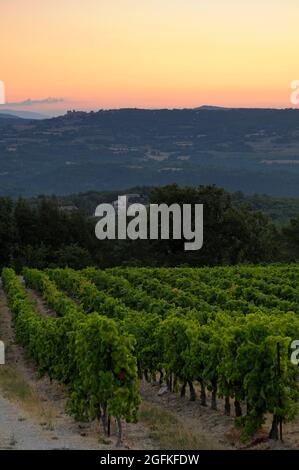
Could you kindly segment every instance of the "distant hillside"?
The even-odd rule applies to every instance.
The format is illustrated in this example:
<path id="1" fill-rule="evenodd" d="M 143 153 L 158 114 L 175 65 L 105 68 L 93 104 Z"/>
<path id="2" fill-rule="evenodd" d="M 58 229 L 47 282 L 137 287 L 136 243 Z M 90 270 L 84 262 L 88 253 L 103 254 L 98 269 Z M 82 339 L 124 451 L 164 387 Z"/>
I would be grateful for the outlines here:
<path id="1" fill-rule="evenodd" d="M 22 118 L 9 114 L 3 113 L 0 112 L 0 120 L 4 122 L 4 121 L 19 120 Z"/>
<path id="2" fill-rule="evenodd" d="M 8 117 L 14 117 L 26 119 L 45 119 L 48 117 L 47 116 L 42 114 L 30 111 L 17 110 L 5 109 L 1 109 L 1 106 L 0 108 L 0 115 Z"/>
<path id="3" fill-rule="evenodd" d="M 204 109 L 161 110 L 124 109 L 86 113 L 74 112 L 53 119 L 14 122 L 7 119 L 0 136 L 0 195 L 31 196 L 41 194 L 68 194 L 76 192 L 116 190 L 137 186 L 155 186 L 175 182 L 182 185 L 216 184 L 231 192 L 240 190 L 248 194 L 260 193 L 280 197 L 299 197 L 299 110 L 243 109 Z"/>
<path id="4" fill-rule="evenodd" d="M 256 194 L 249 196 L 247 196 L 240 192 L 232 193 L 232 201 L 234 206 L 239 207 L 245 205 L 255 211 L 259 211 L 265 214 L 278 226 L 280 226 L 288 223 L 290 219 L 299 217 L 299 198 L 285 198 L 273 197 L 263 194 Z"/>
<path id="5" fill-rule="evenodd" d="M 234 108 L 229 108 L 217 106 L 205 105 L 203 105 L 197 108 L 194 109 L 197 110 L 217 110 L 215 111 L 221 110 L 225 110 L 232 109 Z"/>

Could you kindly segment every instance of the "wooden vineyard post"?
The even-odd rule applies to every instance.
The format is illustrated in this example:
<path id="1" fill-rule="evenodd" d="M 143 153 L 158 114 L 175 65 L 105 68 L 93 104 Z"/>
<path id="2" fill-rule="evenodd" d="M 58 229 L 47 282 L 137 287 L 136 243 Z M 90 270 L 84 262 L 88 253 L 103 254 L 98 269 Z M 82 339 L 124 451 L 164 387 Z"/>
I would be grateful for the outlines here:
<path id="1" fill-rule="evenodd" d="M 281 378 L 281 370 L 280 351 L 280 345 L 281 344 L 277 343 L 277 361 L 278 373 L 278 377 Z M 282 422 L 282 418 L 280 415 L 279 422 L 279 426 L 280 440 L 282 443 L 283 439 Z M 281 409 L 282 404 L 280 392 L 279 393 L 279 405 Z"/>

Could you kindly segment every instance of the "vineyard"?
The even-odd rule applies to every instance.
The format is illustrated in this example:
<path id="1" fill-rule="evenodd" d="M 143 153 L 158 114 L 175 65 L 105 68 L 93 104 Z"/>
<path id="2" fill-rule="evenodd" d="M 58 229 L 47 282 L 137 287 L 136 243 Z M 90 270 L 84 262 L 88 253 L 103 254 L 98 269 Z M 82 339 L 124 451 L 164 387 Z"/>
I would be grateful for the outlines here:
<path id="1" fill-rule="evenodd" d="M 291 362 L 291 342 L 299 338 L 299 264 L 288 265 L 199 268 L 115 268 L 104 270 L 90 268 L 79 271 L 68 269 L 50 269 L 43 271 L 26 268 L 20 277 L 9 267 L 2 270 L 2 281 L 12 315 L 17 339 L 25 348 L 36 364 L 40 373 L 66 384 L 69 397 L 67 411 L 79 420 L 99 420 L 105 433 L 109 435 L 111 418 L 115 418 L 118 425 L 118 444 L 122 443 L 122 420 L 133 422 L 137 421 L 140 401 L 138 389 L 140 379 L 166 384 L 170 392 L 178 392 L 184 397 L 188 388 L 191 400 L 199 400 L 199 406 L 209 406 L 215 410 L 224 402 L 224 415 L 235 415 L 235 424 L 241 431 L 241 441 L 254 436 L 271 414 L 272 425 L 268 431 L 271 438 L 279 439 L 279 425 L 296 418 L 298 397 L 298 367 Z M 54 316 L 40 315 L 28 296 L 26 288 L 34 289 L 54 312 Z"/>

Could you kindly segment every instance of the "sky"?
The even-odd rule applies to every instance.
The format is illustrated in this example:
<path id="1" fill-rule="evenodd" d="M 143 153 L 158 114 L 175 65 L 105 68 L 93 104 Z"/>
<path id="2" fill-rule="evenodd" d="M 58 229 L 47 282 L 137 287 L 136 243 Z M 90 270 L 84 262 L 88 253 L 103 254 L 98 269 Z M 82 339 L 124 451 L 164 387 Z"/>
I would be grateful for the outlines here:
<path id="1" fill-rule="evenodd" d="M 299 78 L 298 64 L 299 38 L 298 30 L 299 0 L 9 0 L 0 0 L 0 80 L 6 84 L 6 107 L 51 113 L 67 109 L 89 109 L 131 107 L 159 108 L 196 107 L 204 104 L 237 107 L 290 107 L 290 83 Z"/>

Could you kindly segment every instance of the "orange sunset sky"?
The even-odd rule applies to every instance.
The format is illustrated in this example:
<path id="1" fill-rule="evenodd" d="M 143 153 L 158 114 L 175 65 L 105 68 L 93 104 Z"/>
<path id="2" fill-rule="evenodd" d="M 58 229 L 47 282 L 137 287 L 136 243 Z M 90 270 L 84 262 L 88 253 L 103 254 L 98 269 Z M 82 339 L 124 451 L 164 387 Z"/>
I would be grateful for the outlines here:
<path id="1" fill-rule="evenodd" d="M 0 79 L 6 83 L 6 108 L 21 109 L 18 103 L 30 98 L 33 102 L 21 107 L 32 111 L 53 112 L 66 109 L 90 109 L 124 107 L 193 107 L 205 104 L 226 106 L 265 107 L 290 107 L 290 83 L 299 77 L 298 63 L 299 45 L 298 21 L 299 17 L 299 0 L 36 0 L 0 0 Z M 49 97 L 58 98 L 64 101 L 45 104 L 41 102 L 34 104 L 34 100 L 43 100 Z"/>

